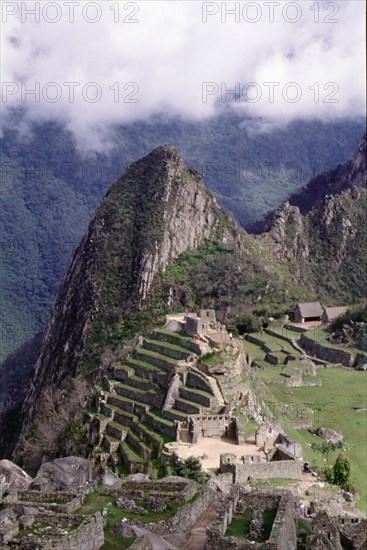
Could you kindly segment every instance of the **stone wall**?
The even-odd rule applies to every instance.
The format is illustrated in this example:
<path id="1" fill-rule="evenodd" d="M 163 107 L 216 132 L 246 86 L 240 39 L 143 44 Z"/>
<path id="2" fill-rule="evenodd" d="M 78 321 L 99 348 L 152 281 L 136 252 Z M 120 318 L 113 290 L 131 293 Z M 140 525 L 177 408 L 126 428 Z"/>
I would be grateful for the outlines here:
<path id="1" fill-rule="evenodd" d="M 263 349 L 264 343 L 260 338 L 256 338 L 255 336 L 248 334 L 246 334 L 245 337 L 246 340 L 256 345 L 257 345 Z"/>
<path id="2" fill-rule="evenodd" d="M 164 399 L 164 395 L 152 392 L 150 393 L 146 392 L 139 392 L 138 400 L 142 402 L 150 405 L 154 408 L 161 409 L 163 405 Z M 119 396 L 130 398 L 128 399 L 136 400 L 137 396 L 136 392 L 128 387 L 129 386 L 124 387 L 116 385 L 114 389 Z"/>
<path id="3" fill-rule="evenodd" d="M 200 319 L 196 316 L 195 318 L 192 313 L 191 315 L 185 317 L 185 329 L 188 334 L 193 335 L 196 333 L 198 334 L 202 334 L 202 323 Z"/>
<path id="4" fill-rule="evenodd" d="M 131 474 L 137 473 L 144 472 L 146 468 L 146 466 L 143 462 L 138 460 L 134 460 L 129 453 L 125 451 L 125 448 L 121 445 L 120 444 L 119 448 L 123 463 L 129 470 Z"/>
<path id="5" fill-rule="evenodd" d="M 216 522 L 207 529 L 207 537 L 206 550 L 243 550 L 252 548 L 258 550 L 294 550 L 297 545 L 297 538 L 296 527 L 294 519 L 295 505 L 295 500 L 289 492 L 283 491 L 274 491 L 272 492 L 259 490 L 248 493 L 234 486 L 231 490 L 230 496 L 226 500 L 223 507 L 219 510 Z M 240 503 L 242 511 L 248 508 L 258 510 L 265 510 L 274 509 L 277 511 L 268 542 L 263 543 L 258 543 L 244 538 L 230 537 L 224 536 L 228 526 L 231 522 L 234 514 Z"/>
<path id="6" fill-rule="evenodd" d="M 291 423 L 293 428 L 298 429 L 296 430 L 303 429 L 307 429 L 312 428 L 313 424 L 312 419 L 301 419 L 303 420 L 298 420 Z"/>
<path id="7" fill-rule="evenodd" d="M 165 411 L 170 409 L 173 408 L 175 401 L 179 396 L 179 390 L 182 385 L 181 379 L 180 378 L 178 374 L 175 374 L 170 381 L 165 400 L 162 410 Z"/>
<path id="8" fill-rule="evenodd" d="M 241 425 L 237 418 L 229 415 L 191 415 L 188 417 L 189 425 L 189 430 L 193 444 L 197 442 L 199 436 L 210 437 L 235 437 L 237 442 L 242 441 L 243 444 L 243 433 Z"/>
<path id="9" fill-rule="evenodd" d="M 342 350 L 335 349 L 322 344 L 302 334 L 299 342 L 303 349 L 310 355 L 331 363 L 335 363 L 340 364 L 347 367 L 352 367 L 355 361 L 355 357 L 352 353 Z"/>
<path id="10" fill-rule="evenodd" d="M 134 365 L 134 368 L 137 375 L 147 379 L 153 380 L 159 384 L 164 387 L 167 385 L 170 374 L 159 371 L 154 371 L 137 363 L 130 359 L 130 364 Z"/>
<path id="11" fill-rule="evenodd" d="M 248 482 L 248 478 L 258 479 L 279 478 L 302 480 L 302 462 L 287 460 L 283 461 L 252 463 L 238 464 L 234 465 L 234 482 L 239 484 Z"/>
<path id="12" fill-rule="evenodd" d="M 212 389 L 210 384 L 208 380 L 206 380 L 204 375 L 199 372 L 197 372 L 193 369 L 190 369 L 187 376 L 186 384 L 192 387 L 212 393 Z"/>
<path id="13" fill-rule="evenodd" d="M 234 420 L 234 428 L 236 441 L 238 445 L 243 445 L 245 441 L 244 432 L 243 426 L 239 418 L 235 417 Z"/>
<path id="14" fill-rule="evenodd" d="M 62 526 L 73 529 L 69 534 L 61 537 L 45 537 L 41 539 L 35 536 L 29 536 L 23 539 L 14 539 L 8 542 L 8 548 L 12 548 L 24 550 L 33 550 L 37 549 L 41 550 L 98 550 L 104 545 L 104 535 L 103 531 L 104 523 L 101 514 L 98 512 L 89 516 L 36 513 L 34 517 L 35 522 L 49 525 Z"/>
<path id="15" fill-rule="evenodd" d="M 206 395 L 191 391 L 190 388 L 185 387 L 181 387 L 180 393 L 181 397 L 190 401 L 200 404 L 205 407 L 211 407 L 213 404 L 214 400 L 214 396 L 212 396 Z"/>
<path id="16" fill-rule="evenodd" d="M 277 512 L 269 539 L 269 544 L 275 544 L 279 550 L 294 550 L 297 546 L 297 532 L 295 520 L 295 514 L 296 500 L 289 494 L 285 495 L 283 491 L 283 495 L 280 500 Z"/>
<path id="17" fill-rule="evenodd" d="M 200 344 L 194 341 L 184 338 L 180 338 L 179 334 L 172 335 L 167 333 L 161 332 L 154 332 L 155 338 L 160 340 L 169 342 L 178 345 L 180 345 L 192 351 L 197 355 L 201 355 L 202 351 L 201 350 Z"/>
<path id="18" fill-rule="evenodd" d="M 138 348 L 135 353 L 136 358 L 141 361 L 148 362 L 165 370 L 169 373 L 174 369 L 175 365 L 174 359 L 170 360 L 157 357 L 153 355 L 148 355 L 150 356 L 144 354 L 144 349 Z"/>
<path id="19" fill-rule="evenodd" d="M 165 479 L 161 480 L 139 480 L 141 481 L 123 480 L 122 483 L 121 488 L 116 490 L 111 489 L 108 493 L 113 495 L 117 498 L 121 496 L 127 496 L 128 493 L 145 490 L 150 495 L 164 495 L 164 499 L 181 504 L 185 504 L 189 500 L 197 493 L 198 487 L 195 481 L 182 479 L 182 481 L 176 480 L 174 478 L 170 480 Z"/>
<path id="20" fill-rule="evenodd" d="M 147 415 L 145 419 L 145 421 L 157 431 L 176 439 L 177 433 L 177 425 L 172 426 L 164 422 L 165 421 L 158 418 L 160 417 L 155 417 Z"/>
<path id="21" fill-rule="evenodd" d="M 164 343 L 159 344 L 159 341 L 150 342 L 145 340 L 144 343 L 144 348 L 173 358 L 179 360 L 185 360 L 191 355 L 190 351 L 183 351 L 179 349 L 168 348 Z"/>
<path id="22" fill-rule="evenodd" d="M 179 532 L 188 535 L 192 528 L 203 513 L 207 510 L 214 500 L 216 491 L 210 488 L 204 490 L 195 501 L 180 508 L 174 517 L 170 519 L 166 522 L 168 526 L 168 532 Z"/>
<path id="23" fill-rule="evenodd" d="M 267 423 L 262 423 L 257 429 L 255 435 L 255 441 L 256 445 L 260 448 L 268 449 L 269 448 L 273 448 L 279 435 L 282 431 L 282 429 L 279 425 Z"/>
<path id="24" fill-rule="evenodd" d="M 173 517 L 165 521 L 160 521 L 147 525 L 134 520 L 132 526 L 147 528 L 151 531 L 159 535 L 165 535 L 175 533 L 187 537 L 200 516 L 209 508 L 215 499 L 216 491 L 210 488 L 205 488 L 195 501 L 181 507 Z M 143 548 L 149 548 L 148 542 L 144 540 L 144 543 L 136 541 L 136 545 L 129 548 L 135 548 L 140 550 Z"/>

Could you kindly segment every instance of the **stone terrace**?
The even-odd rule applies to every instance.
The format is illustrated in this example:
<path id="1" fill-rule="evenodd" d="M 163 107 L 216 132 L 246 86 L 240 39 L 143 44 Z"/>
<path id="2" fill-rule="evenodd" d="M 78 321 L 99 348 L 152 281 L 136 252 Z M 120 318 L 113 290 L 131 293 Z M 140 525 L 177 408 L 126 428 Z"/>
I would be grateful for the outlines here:
<path id="1" fill-rule="evenodd" d="M 139 345 L 123 363 L 114 364 L 106 389 L 99 387 L 99 411 L 92 420 L 93 431 L 99 433 L 100 443 L 108 453 L 110 462 L 114 467 L 121 463 L 127 467 L 132 473 L 146 471 L 149 462 L 160 456 L 164 443 L 176 440 L 177 430 L 177 421 L 186 422 L 188 414 L 200 414 L 206 411 L 218 412 L 218 405 L 209 378 L 194 367 L 202 351 L 202 344 L 190 336 L 163 329 L 157 329 Z"/>

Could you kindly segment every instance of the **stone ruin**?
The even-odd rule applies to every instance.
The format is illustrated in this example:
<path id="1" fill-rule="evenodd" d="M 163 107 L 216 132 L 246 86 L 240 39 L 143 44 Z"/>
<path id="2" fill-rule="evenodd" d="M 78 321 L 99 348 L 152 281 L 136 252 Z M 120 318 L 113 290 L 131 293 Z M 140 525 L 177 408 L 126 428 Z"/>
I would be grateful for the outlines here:
<path id="1" fill-rule="evenodd" d="M 252 513 L 250 525 L 250 532 L 249 534 L 250 538 L 254 539 L 258 539 L 261 537 L 263 528 L 263 523 L 262 510 L 254 510 Z"/>
<path id="2" fill-rule="evenodd" d="M 355 517 L 330 516 L 325 510 L 321 510 L 312 519 L 309 533 L 306 540 L 306 550 L 328 550 L 332 548 L 334 550 L 343 550 L 347 548 L 351 550 L 365 550 L 367 547 L 367 519 L 363 519 Z"/>
<path id="3" fill-rule="evenodd" d="M 220 463 L 219 468 L 221 473 L 232 473 L 234 483 L 246 483 L 250 479 L 267 479 L 273 477 L 279 477 L 291 479 L 301 479 L 302 475 L 303 458 L 302 447 L 298 444 L 294 442 L 283 432 L 279 426 L 263 423 L 256 432 L 255 442 L 261 452 L 263 452 L 263 456 L 256 454 L 243 456 L 243 462 L 239 463 L 236 454 L 226 453 L 220 455 Z"/>
<path id="4" fill-rule="evenodd" d="M 19 467 L 7 461 L 2 461 L 1 468 L 7 472 L 2 477 L 2 484 L 5 488 L 0 495 L 0 502 L 3 508 L 0 513 L 0 547 L 27 550 L 41 549 L 48 550 L 98 550 L 104 543 L 104 520 L 99 512 L 88 515 L 79 515 L 75 513 L 83 504 L 85 496 L 97 488 L 96 483 L 91 480 L 91 462 L 77 457 L 69 457 L 43 464 L 34 481 Z"/>
<path id="5" fill-rule="evenodd" d="M 297 545 L 297 534 L 295 520 L 295 510 L 299 501 L 288 491 L 282 490 L 269 491 L 265 490 L 258 490 L 250 492 L 236 485 L 232 485 L 230 493 L 224 500 L 223 504 L 218 511 L 216 519 L 207 530 L 206 550 L 225 550 L 254 548 L 258 550 L 294 550 Z M 225 536 L 228 527 L 231 523 L 234 516 L 242 515 L 247 509 L 252 510 L 249 537 L 241 537 Z M 263 519 L 262 515 L 264 510 L 272 510 L 276 512 L 269 539 L 262 543 L 257 541 L 263 534 Z"/>
<path id="6" fill-rule="evenodd" d="M 192 336 L 197 334 L 201 337 L 204 337 L 214 333 L 226 333 L 226 326 L 217 321 L 216 315 L 216 311 L 212 309 L 203 309 L 198 313 L 192 312 L 188 312 L 183 315 L 182 319 L 172 319 L 168 321 L 167 328 L 176 332 L 183 331 Z"/>
<path id="7" fill-rule="evenodd" d="M 243 429 L 240 420 L 235 416 L 223 414 L 212 415 L 208 414 L 203 414 L 199 415 L 188 415 L 188 428 L 192 444 L 197 443 L 199 437 L 230 438 L 235 440 L 238 445 L 244 444 L 244 440 Z"/>

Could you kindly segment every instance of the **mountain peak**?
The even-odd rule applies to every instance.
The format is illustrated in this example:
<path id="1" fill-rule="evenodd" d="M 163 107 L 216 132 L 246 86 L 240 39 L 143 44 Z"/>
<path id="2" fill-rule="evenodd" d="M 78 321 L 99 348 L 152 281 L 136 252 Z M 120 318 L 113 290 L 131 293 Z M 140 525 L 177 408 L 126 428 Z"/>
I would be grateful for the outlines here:
<path id="1" fill-rule="evenodd" d="M 86 234 L 75 253 L 60 289 L 44 334 L 44 339 L 22 410 L 23 430 L 42 408 L 42 402 L 46 387 L 61 384 L 65 380 L 79 374 L 86 356 L 94 349 L 97 339 L 107 340 L 112 333 L 133 324 L 132 320 L 143 311 L 148 311 L 154 301 L 160 282 L 160 278 L 169 264 L 185 251 L 199 247 L 208 239 L 230 239 L 235 232 L 233 222 L 221 211 L 212 195 L 206 190 L 200 173 L 185 167 L 182 157 L 176 149 L 168 144 L 155 149 L 148 155 L 129 166 L 121 177 L 113 183 L 97 209 Z"/>

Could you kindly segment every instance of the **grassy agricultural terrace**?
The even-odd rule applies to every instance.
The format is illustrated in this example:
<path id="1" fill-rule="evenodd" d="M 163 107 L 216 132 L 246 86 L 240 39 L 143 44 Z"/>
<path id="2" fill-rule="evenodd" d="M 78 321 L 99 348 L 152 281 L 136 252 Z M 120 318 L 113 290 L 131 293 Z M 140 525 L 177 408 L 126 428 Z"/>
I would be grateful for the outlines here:
<path id="1" fill-rule="evenodd" d="M 360 496 L 357 506 L 367 512 L 367 489 L 366 482 L 367 460 L 366 434 L 367 412 L 366 404 L 367 372 L 339 366 L 329 368 L 317 367 L 317 377 L 321 382 L 321 386 L 316 387 L 312 386 L 290 387 L 286 385 L 284 374 L 291 374 L 294 367 L 307 370 L 307 364 L 300 361 L 290 361 L 286 366 L 282 363 L 273 364 L 266 360 L 267 353 L 260 345 L 244 340 L 243 345 L 245 351 L 259 368 L 255 371 L 257 379 L 264 383 L 267 396 L 267 403 L 274 413 L 275 421 L 281 424 L 290 437 L 302 445 L 305 459 L 316 466 L 324 467 L 324 456 L 313 451 L 310 446 L 314 441 L 323 442 L 305 429 L 296 430 L 292 423 L 303 418 L 312 420 L 312 428 L 324 427 L 331 428 L 342 434 L 347 446 L 346 453 L 352 463 L 351 480 Z M 260 340 L 277 353 L 286 353 L 291 350 L 288 344 L 280 338 L 281 333 L 294 339 L 299 337 L 299 333 L 278 329 L 280 336 L 276 337 L 266 334 L 254 334 L 253 336 Z M 340 450 L 328 455 L 329 463 L 333 464 Z M 320 331 L 312 331 L 314 336 L 325 338 L 328 333 Z"/>
<path id="2" fill-rule="evenodd" d="M 99 387 L 100 395 L 100 410 L 93 415 L 103 434 L 98 453 L 109 453 L 109 461 L 112 467 L 130 472 L 145 472 L 155 476 L 161 470 L 160 457 L 163 445 L 167 442 L 176 440 L 177 425 L 175 421 L 185 421 L 188 414 L 198 414 L 205 410 L 209 411 L 215 399 L 211 388 L 204 375 L 196 374 L 196 378 L 189 375 L 179 389 L 179 395 L 174 401 L 173 406 L 163 409 L 166 398 L 170 377 L 176 370 L 178 361 L 200 353 L 200 347 L 194 338 L 184 334 L 172 332 L 164 329 L 155 329 L 149 337 L 127 357 L 124 363 L 118 362 L 113 365 L 109 375 L 108 384 L 104 387 Z"/>

